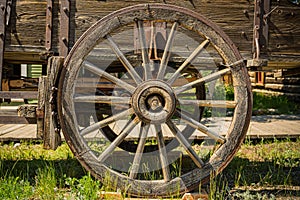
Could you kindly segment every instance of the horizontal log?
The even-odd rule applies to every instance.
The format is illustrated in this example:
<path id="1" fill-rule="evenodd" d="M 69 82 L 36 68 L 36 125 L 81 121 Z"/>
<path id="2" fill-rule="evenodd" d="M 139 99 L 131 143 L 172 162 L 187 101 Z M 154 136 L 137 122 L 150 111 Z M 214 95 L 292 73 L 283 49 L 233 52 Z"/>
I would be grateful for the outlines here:
<path id="1" fill-rule="evenodd" d="M 22 46 L 22 47 L 14 45 L 15 46 L 6 46 L 4 54 L 4 59 L 7 63 L 18 64 L 25 64 L 23 63 L 30 64 L 43 64 L 47 63 L 47 58 L 53 54 L 50 52 L 46 52 L 44 48 L 45 47 L 27 46 Z"/>
<path id="2" fill-rule="evenodd" d="M 280 78 L 266 77 L 265 79 L 265 83 L 280 84 L 295 85 L 300 85 L 300 78 L 291 78 L 293 77 L 287 78 Z"/>
<path id="3" fill-rule="evenodd" d="M 1 106 L 0 109 L 0 116 L 16 116 L 17 114 L 17 107 L 15 106 Z"/>
<path id="4" fill-rule="evenodd" d="M 276 84 L 266 84 L 264 85 L 265 89 L 266 89 L 278 91 L 293 93 L 300 93 L 300 85 L 292 85 Z"/>
<path id="5" fill-rule="evenodd" d="M 34 124 L 36 123 L 36 119 L 34 118 L 19 117 L 17 116 L 0 116 L 0 124 Z"/>
<path id="6" fill-rule="evenodd" d="M 26 99 L 37 99 L 37 96 L 38 92 L 36 91 L 0 91 L 0 98 L 9 99 L 17 98 Z"/>
<path id="7" fill-rule="evenodd" d="M 38 86 L 38 78 L 26 78 L 22 79 L 10 80 L 9 83 L 10 88 L 17 88 L 32 87 L 37 88 Z"/>
<path id="8" fill-rule="evenodd" d="M 279 72 L 274 73 L 274 77 L 283 77 L 290 76 L 299 75 L 300 73 L 300 67 L 296 68 L 290 69 L 284 69 L 277 71 Z"/>

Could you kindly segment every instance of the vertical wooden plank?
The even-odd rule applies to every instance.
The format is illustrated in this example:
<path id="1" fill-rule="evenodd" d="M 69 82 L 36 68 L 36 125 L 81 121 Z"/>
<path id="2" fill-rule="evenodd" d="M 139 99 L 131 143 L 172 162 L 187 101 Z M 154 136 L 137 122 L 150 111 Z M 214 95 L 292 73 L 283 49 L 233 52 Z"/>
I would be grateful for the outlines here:
<path id="1" fill-rule="evenodd" d="M 60 44 L 59 51 L 59 55 L 65 57 L 67 56 L 69 49 L 69 35 L 70 17 L 70 0 L 61 0 L 60 15 L 60 31 L 59 46 Z"/>
<path id="2" fill-rule="evenodd" d="M 64 59 L 64 57 L 58 57 L 54 56 L 49 59 L 48 64 L 48 70 L 45 88 L 45 104 L 44 127 L 44 148 L 47 149 L 56 149 L 59 145 L 61 142 L 60 129 L 58 125 L 58 122 L 56 110 L 56 93 L 57 88 L 56 88 L 59 76 L 59 73 L 63 65 Z"/>
<path id="3" fill-rule="evenodd" d="M 46 50 L 51 50 L 52 46 L 52 31 L 53 23 L 52 16 L 53 4 L 52 0 L 47 0 L 47 4 L 46 19 L 46 30 L 45 41 L 46 39 L 45 44 Z"/>
<path id="4" fill-rule="evenodd" d="M 6 15 L 6 8 L 7 0 L 0 0 L 0 92 L 2 89 L 2 79 L 3 61 L 4 53 L 5 37 L 5 33 Z"/>
<path id="5" fill-rule="evenodd" d="M 45 104 L 45 95 L 46 91 L 45 90 L 47 78 L 46 76 L 43 76 L 39 78 L 38 97 L 38 103 L 36 111 L 37 119 L 37 137 L 38 139 L 42 139 L 44 136 L 44 122 Z"/>

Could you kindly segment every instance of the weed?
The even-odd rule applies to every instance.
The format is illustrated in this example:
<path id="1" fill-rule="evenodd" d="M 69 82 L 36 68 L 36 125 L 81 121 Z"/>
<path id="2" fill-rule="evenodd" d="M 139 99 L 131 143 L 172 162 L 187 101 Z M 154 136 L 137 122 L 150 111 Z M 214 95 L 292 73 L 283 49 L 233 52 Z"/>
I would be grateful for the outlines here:
<path id="1" fill-rule="evenodd" d="M 209 199 L 212 200 L 223 200 L 227 199 L 227 198 L 229 194 L 229 190 L 228 183 L 225 178 L 221 173 L 220 175 L 219 175 L 215 177 L 210 179 L 210 183 L 209 188 L 210 190 L 209 195 Z M 213 177 L 212 175 L 211 177 Z"/>
<path id="2" fill-rule="evenodd" d="M 33 194 L 33 188 L 28 181 L 25 181 L 18 177 L 13 177 L 9 176 L 1 179 L 0 180 L 0 193 L 1 199 L 6 200 L 25 199 L 29 199 Z"/>
<path id="3" fill-rule="evenodd" d="M 71 195 L 72 199 L 81 200 L 89 199 L 90 200 L 99 199 L 100 193 L 100 184 L 99 180 L 94 180 L 91 176 L 89 172 L 88 174 L 82 177 L 81 179 L 69 178 L 66 179 L 66 185 L 69 186 L 69 187 L 71 191 Z"/>
<path id="4" fill-rule="evenodd" d="M 43 168 L 39 168 L 38 171 L 36 178 L 36 180 L 35 195 L 39 197 L 41 199 L 55 199 L 57 190 L 58 190 L 57 185 L 57 181 L 55 173 L 55 169 L 53 165 L 47 165 Z"/>

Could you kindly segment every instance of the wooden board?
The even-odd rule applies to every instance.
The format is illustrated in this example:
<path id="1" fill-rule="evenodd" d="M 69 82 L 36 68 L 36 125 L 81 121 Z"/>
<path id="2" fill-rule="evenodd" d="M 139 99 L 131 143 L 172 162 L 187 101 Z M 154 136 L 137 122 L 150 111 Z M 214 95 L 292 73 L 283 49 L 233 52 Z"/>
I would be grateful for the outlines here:
<path id="1" fill-rule="evenodd" d="M 70 0 L 70 11 L 68 12 L 70 19 L 69 43 L 69 47 L 72 47 L 78 38 L 90 27 L 97 21 L 112 12 L 125 7 L 138 4 L 155 3 L 165 3 L 185 7 L 195 11 L 203 15 L 214 22 L 223 29 L 228 36 L 232 39 L 247 60 L 252 58 L 254 1 L 242 0 L 221 0 L 209 1 L 205 0 L 181 1 L 170 0 L 168 1 L 152 0 L 148 1 L 144 0 L 129 0 L 125 1 L 117 0 L 102 1 L 88 0 Z M 46 50 L 45 38 L 47 25 L 46 20 L 47 1 L 33 0 L 24 0 L 22 1 L 13 1 L 12 10 L 9 24 L 6 32 L 5 51 L 4 58 L 10 62 L 38 62 L 45 63 L 45 58 L 47 58 L 47 54 L 58 53 L 60 36 L 60 21 L 61 12 L 59 0 L 53 0 L 53 6 L 52 11 L 53 21 L 51 29 L 52 37 L 52 52 Z M 300 20 L 299 22 L 300 8 L 286 1 L 282 1 L 270 0 L 272 3 L 271 9 L 276 9 L 269 16 L 269 36 L 270 40 L 265 52 L 273 60 L 299 61 L 300 51 Z"/>
<path id="2" fill-rule="evenodd" d="M 7 124 L 3 125 L 3 123 L 0 127 L 0 141 L 10 141 L 29 140 L 35 140 L 37 139 L 36 134 L 36 125 L 34 124 L 29 124 L 31 125 L 25 124 Z"/>

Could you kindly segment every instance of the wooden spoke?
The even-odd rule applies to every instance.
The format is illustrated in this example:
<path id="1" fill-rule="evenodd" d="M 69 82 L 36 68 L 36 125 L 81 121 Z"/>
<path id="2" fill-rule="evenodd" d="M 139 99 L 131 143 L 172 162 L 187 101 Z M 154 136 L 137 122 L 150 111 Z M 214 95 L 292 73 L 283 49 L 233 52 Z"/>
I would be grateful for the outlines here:
<path id="1" fill-rule="evenodd" d="M 163 80 L 168 63 L 170 55 L 171 55 L 171 49 L 173 45 L 174 38 L 176 30 L 178 26 L 178 23 L 176 22 L 174 22 L 171 31 L 168 37 L 168 38 L 164 51 L 160 65 L 159 70 L 157 77 L 157 79 L 159 79 Z"/>
<path id="2" fill-rule="evenodd" d="M 85 135 L 92 132 L 92 131 L 99 130 L 97 129 L 102 128 L 114 122 L 119 120 L 128 118 L 128 116 L 132 115 L 134 112 L 132 108 L 129 109 L 124 111 L 120 113 L 113 115 L 102 120 L 87 127 L 80 132 L 80 135 L 84 136 Z"/>
<path id="3" fill-rule="evenodd" d="M 224 108 L 235 108 L 237 103 L 234 101 L 216 100 L 179 100 L 179 103 L 185 105 L 197 105 L 201 107 L 207 107 Z"/>
<path id="4" fill-rule="evenodd" d="M 102 163 L 107 159 L 114 150 L 126 137 L 132 130 L 140 121 L 138 117 L 135 117 L 128 125 L 124 127 L 124 128 L 121 132 L 119 136 L 105 149 L 98 158 L 98 160 Z"/>
<path id="5" fill-rule="evenodd" d="M 210 137 L 223 144 L 226 140 L 225 137 L 222 136 L 208 129 L 206 126 L 195 120 L 191 117 L 186 114 L 185 115 L 183 111 L 176 110 L 176 115 L 185 121 L 191 126 L 196 129 L 202 132 Z"/>
<path id="6" fill-rule="evenodd" d="M 130 172 L 129 176 L 130 178 L 135 179 L 138 173 L 140 166 L 140 164 L 146 141 L 148 132 L 149 130 L 150 124 L 146 124 L 142 122 L 141 124 L 141 128 L 140 139 L 138 145 L 137 150 L 135 154 L 132 166 Z"/>
<path id="7" fill-rule="evenodd" d="M 168 164 L 167 153 L 165 145 L 165 143 L 162 132 L 161 127 L 160 125 L 155 125 L 155 127 L 157 134 L 157 138 L 159 150 L 159 154 L 161 163 L 162 169 L 164 180 L 166 182 L 170 181 L 170 172 Z"/>
<path id="8" fill-rule="evenodd" d="M 181 132 L 171 120 L 168 120 L 166 123 L 173 134 L 182 146 L 186 151 L 191 158 L 197 166 L 197 167 L 202 168 L 204 166 L 204 162 L 200 159 L 196 153 L 192 148 L 188 141 L 186 139 Z"/>
<path id="9" fill-rule="evenodd" d="M 143 64 L 145 80 L 147 80 L 151 78 L 150 67 L 150 63 L 149 56 L 147 50 L 146 40 L 144 28 L 143 23 L 143 21 L 139 20 L 138 19 L 137 24 L 139 36 L 139 40 L 141 48 Z"/>
<path id="10" fill-rule="evenodd" d="M 178 77 L 183 70 L 198 56 L 205 47 L 209 44 L 210 40 L 208 39 L 207 39 L 201 43 L 191 54 L 184 62 L 176 71 L 176 72 L 172 74 L 172 75 L 168 81 L 168 82 L 171 86 Z"/>
<path id="11" fill-rule="evenodd" d="M 184 91 L 191 89 L 191 87 L 197 84 L 202 83 L 209 82 L 217 79 L 231 71 L 231 69 L 230 68 L 226 68 L 224 69 L 219 71 L 211 74 L 202 78 L 196 80 L 192 82 L 186 84 L 175 89 L 175 93 L 178 94 L 179 94 Z"/>
<path id="12" fill-rule="evenodd" d="M 110 74 L 99 68 L 95 65 L 87 61 L 84 61 L 83 65 L 90 71 L 100 76 L 109 80 L 114 83 L 118 86 L 126 90 L 132 94 L 134 91 L 135 89 L 136 88 L 131 85 L 130 85 L 124 81 Z"/>
<path id="13" fill-rule="evenodd" d="M 100 96 L 92 95 L 90 96 L 78 96 L 74 98 L 74 102 L 78 102 L 93 103 L 111 104 L 131 104 L 130 97 L 126 97 L 108 96 Z"/>
<path id="14" fill-rule="evenodd" d="M 117 56 L 122 63 L 123 65 L 131 76 L 137 85 L 138 84 L 142 82 L 142 80 L 140 76 L 139 76 L 134 68 L 125 56 L 121 51 L 110 35 L 107 35 L 105 38 L 107 39 L 108 43 L 113 51 L 114 51 Z"/>

